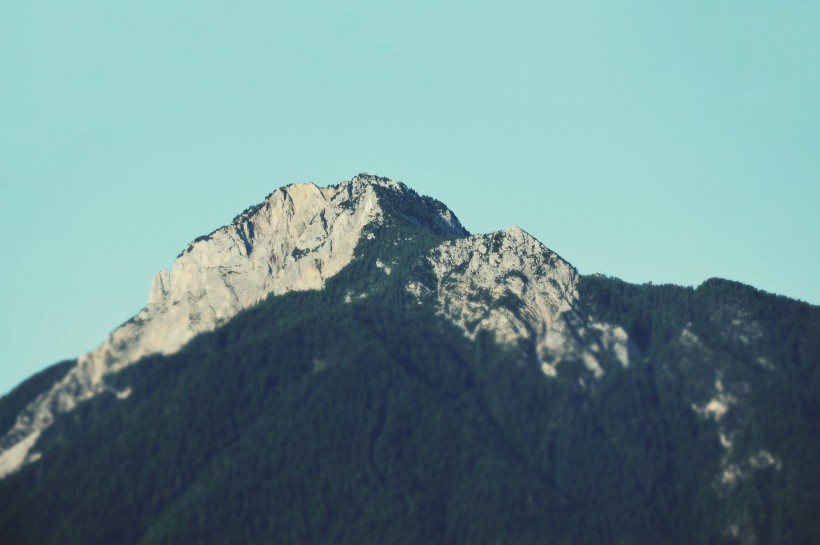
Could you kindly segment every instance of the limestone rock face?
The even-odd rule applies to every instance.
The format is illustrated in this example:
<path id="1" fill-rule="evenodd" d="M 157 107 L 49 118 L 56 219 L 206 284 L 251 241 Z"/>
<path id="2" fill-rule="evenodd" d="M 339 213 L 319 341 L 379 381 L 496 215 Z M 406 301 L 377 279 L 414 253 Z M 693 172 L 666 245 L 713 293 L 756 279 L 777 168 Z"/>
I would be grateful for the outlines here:
<path id="1" fill-rule="evenodd" d="M 403 184 L 382 178 L 361 175 L 348 182 L 325 188 L 309 183 L 289 185 L 273 192 L 259 205 L 244 212 L 230 224 L 194 241 L 179 256 L 170 270 L 162 270 L 154 278 L 147 306 L 131 319 L 113 332 L 99 348 L 79 357 L 77 364 L 64 379 L 38 398 L 19 416 L 15 425 L 0 441 L 0 479 L 30 459 L 29 452 L 40 432 L 52 423 L 56 414 L 70 410 L 79 402 L 107 389 L 104 378 L 150 354 L 170 354 L 176 352 L 196 334 L 214 329 L 242 310 L 270 295 L 279 295 L 289 291 L 321 289 L 325 281 L 337 273 L 354 258 L 354 253 L 364 227 L 384 221 L 384 210 L 379 201 L 378 191 L 393 191 L 400 198 L 419 198 Z M 443 207 L 423 210 L 428 217 L 418 219 L 433 223 L 440 229 L 462 235 L 464 230 L 449 210 Z"/>
<path id="2" fill-rule="evenodd" d="M 489 331 L 498 342 L 519 345 L 532 351 L 547 376 L 557 376 L 557 364 L 570 357 L 583 362 L 597 377 L 604 373 L 599 362 L 603 355 L 615 354 L 623 365 L 627 364 L 626 333 L 620 328 L 594 322 L 578 313 L 578 274 L 572 266 L 519 227 L 513 227 L 507 230 L 453 240 L 438 246 L 426 259 L 430 274 L 423 280 L 411 282 L 406 289 L 420 301 L 433 297 L 439 311 L 464 330 L 468 337 L 473 338 L 481 331 Z"/>
<path id="3" fill-rule="evenodd" d="M 289 185 L 273 192 L 261 203 L 243 212 L 230 224 L 195 240 L 180 254 L 170 270 L 162 270 L 154 277 L 147 306 L 119 328 L 96 350 L 80 356 L 65 378 L 34 400 L 18 417 L 14 427 L 0 439 L 0 479 L 38 456 L 33 450 L 42 431 L 51 425 L 57 415 L 71 410 L 79 403 L 111 388 L 105 378 L 151 354 L 173 354 L 199 333 L 210 331 L 264 298 L 298 290 L 317 290 L 355 258 L 358 241 L 400 221 L 450 239 L 422 258 L 423 272 L 406 286 L 419 303 L 429 303 L 473 338 L 482 330 L 491 333 L 498 342 L 519 346 L 534 357 L 548 377 L 557 377 L 559 363 L 572 359 L 583 363 L 596 379 L 602 375 L 608 360 L 628 364 L 627 336 L 623 329 L 598 322 L 578 311 L 578 274 L 570 264 L 518 227 L 485 235 L 470 236 L 448 208 L 434 200 L 420 197 L 400 182 L 362 174 L 348 182 L 324 188 L 309 183 Z M 375 268 L 390 276 L 392 265 L 377 259 Z M 119 400 L 129 397 L 129 388 L 114 393 Z"/>

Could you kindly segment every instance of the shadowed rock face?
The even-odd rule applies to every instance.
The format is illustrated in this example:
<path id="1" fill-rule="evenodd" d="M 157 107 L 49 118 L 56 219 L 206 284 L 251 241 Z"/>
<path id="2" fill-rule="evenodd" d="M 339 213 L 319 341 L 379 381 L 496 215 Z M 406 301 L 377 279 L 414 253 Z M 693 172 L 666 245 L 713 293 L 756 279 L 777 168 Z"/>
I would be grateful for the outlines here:
<path id="1" fill-rule="evenodd" d="M 321 289 L 325 281 L 351 262 L 364 227 L 384 222 L 385 211 L 379 200 L 379 191 L 391 191 L 398 199 L 417 200 L 418 196 L 404 185 L 384 178 L 361 175 L 348 182 L 325 188 L 309 183 L 293 184 L 276 190 L 261 203 L 237 217 L 232 223 L 194 241 L 179 256 L 170 270 L 162 270 L 154 278 L 147 306 L 131 319 L 113 332 L 99 348 L 79 357 L 77 364 L 62 381 L 40 396 L 19 416 L 15 425 L 0 441 L 0 478 L 13 471 L 26 461 L 40 431 L 49 426 L 57 413 L 70 411 L 77 403 L 107 389 L 103 377 L 120 370 L 147 355 L 158 353 L 166 355 L 176 352 L 198 333 L 212 330 L 246 308 L 269 296 L 294 291 Z M 465 231 L 453 214 L 444 207 L 426 207 L 417 211 L 426 217 L 410 218 L 416 223 L 433 225 L 439 231 L 462 235 Z"/>

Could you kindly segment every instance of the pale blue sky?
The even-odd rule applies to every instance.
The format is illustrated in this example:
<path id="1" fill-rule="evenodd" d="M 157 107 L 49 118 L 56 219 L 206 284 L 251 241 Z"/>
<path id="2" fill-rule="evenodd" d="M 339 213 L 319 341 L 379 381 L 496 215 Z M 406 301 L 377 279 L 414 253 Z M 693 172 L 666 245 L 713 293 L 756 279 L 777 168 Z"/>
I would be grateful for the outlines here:
<path id="1" fill-rule="evenodd" d="M 820 300 L 820 31 L 820 1 L 561 2 L 211 2 L 40 1 L 0 2 L 0 394 L 43 366 L 96 347 L 110 331 L 145 305 L 153 273 L 169 265 L 188 241 L 223 224 L 276 187 L 294 181 L 337 182 L 364 171 L 395 178 L 448 204 L 471 231 L 480 233 L 519 224 L 586 273 L 602 272 L 632 281 L 695 285 L 712 276 L 731 278 L 817 304 Z"/>

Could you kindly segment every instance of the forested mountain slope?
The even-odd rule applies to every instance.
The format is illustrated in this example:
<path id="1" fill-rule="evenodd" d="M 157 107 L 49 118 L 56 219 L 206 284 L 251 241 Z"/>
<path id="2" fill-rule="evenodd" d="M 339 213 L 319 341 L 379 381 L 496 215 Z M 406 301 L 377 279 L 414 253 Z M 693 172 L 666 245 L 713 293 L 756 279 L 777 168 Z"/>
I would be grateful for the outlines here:
<path id="1" fill-rule="evenodd" d="M 820 528 L 813 515 L 820 510 L 820 309 L 728 281 L 711 279 L 696 289 L 632 284 L 601 276 L 579 276 L 572 266 L 518 228 L 470 237 L 444 205 L 390 184 L 358 178 L 373 190 L 379 220 L 363 223 L 350 261 L 314 288 L 270 294 L 171 352 L 149 354 L 102 377 L 101 388 L 66 411 L 53 410 L 53 422 L 42 430 L 25 463 L 0 480 L 0 542 L 5 543 L 653 543 L 818 543 Z M 23 397 L 40 398 L 47 380 L 62 381 L 71 362 L 54 368 L 0 400 L 0 416 L 20 411 Z"/>

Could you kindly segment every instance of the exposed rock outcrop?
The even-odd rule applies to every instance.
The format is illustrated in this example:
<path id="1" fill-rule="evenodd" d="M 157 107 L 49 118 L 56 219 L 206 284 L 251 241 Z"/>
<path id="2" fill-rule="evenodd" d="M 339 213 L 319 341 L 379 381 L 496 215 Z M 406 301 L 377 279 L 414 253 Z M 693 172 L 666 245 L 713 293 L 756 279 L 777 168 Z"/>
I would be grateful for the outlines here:
<path id="1" fill-rule="evenodd" d="M 321 289 L 325 281 L 337 273 L 351 261 L 364 228 L 384 221 L 386 211 L 380 202 L 379 191 L 388 191 L 399 199 L 414 203 L 422 199 L 403 184 L 376 176 L 360 175 L 350 181 L 324 188 L 309 183 L 293 184 L 274 191 L 260 204 L 245 211 L 230 224 L 194 241 L 180 254 L 170 270 L 162 270 L 154 278 L 147 307 L 113 332 L 99 348 L 79 357 L 76 367 L 62 380 L 28 406 L 14 426 L 0 441 L 0 478 L 13 471 L 32 456 L 30 452 L 40 432 L 51 424 L 57 414 L 71 410 L 80 402 L 106 390 L 105 377 L 151 354 L 170 354 L 176 352 L 198 333 L 212 330 L 246 308 L 271 295 L 278 295 L 291 291 Z M 409 218 L 417 223 L 430 225 L 439 232 L 466 233 L 454 215 L 443 205 L 425 200 L 418 213 L 425 217 Z"/>
<path id="2" fill-rule="evenodd" d="M 577 312 L 578 296 L 578 275 L 575 268 L 518 226 L 507 230 L 449 241 L 436 248 L 425 260 L 429 270 L 423 278 L 408 285 L 406 289 L 420 301 L 432 297 L 441 312 L 473 338 L 481 331 L 489 331 L 498 342 L 521 345 L 532 350 L 544 373 L 549 376 L 557 376 L 557 364 L 570 357 L 581 360 L 597 378 L 604 372 L 599 361 L 603 353 L 612 354 L 624 364 L 628 365 L 627 337 L 622 328 L 591 322 Z"/>

